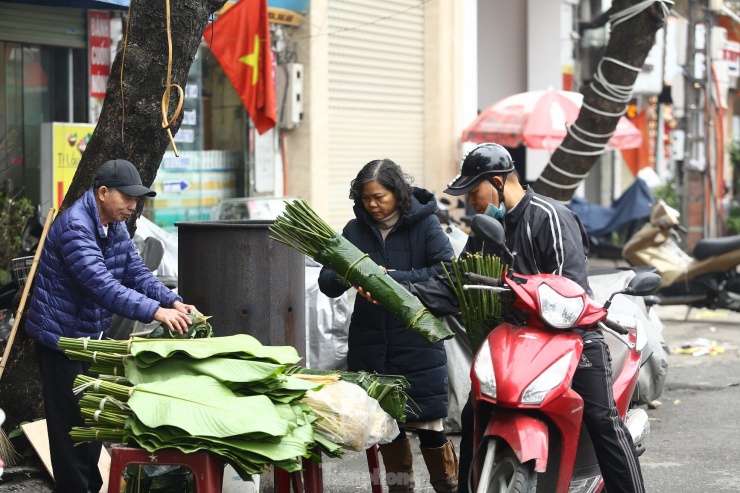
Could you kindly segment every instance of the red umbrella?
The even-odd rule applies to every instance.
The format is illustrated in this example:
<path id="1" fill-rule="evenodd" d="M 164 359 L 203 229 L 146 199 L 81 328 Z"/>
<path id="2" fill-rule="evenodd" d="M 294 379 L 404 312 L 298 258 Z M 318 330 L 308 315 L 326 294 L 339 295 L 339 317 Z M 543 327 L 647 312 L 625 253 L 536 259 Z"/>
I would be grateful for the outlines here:
<path id="1" fill-rule="evenodd" d="M 503 99 L 483 110 L 473 123 L 463 131 L 463 140 L 476 143 L 493 142 L 509 147 L 516 147 L 523 144 L 533 149 L 556 150 L 567 134 L 566 127 L 575 122 L 581 107 L 583 98 L 582 94 L 576 92 L 548 89 L 517 94 Z M 607 148 L 626 149 L 639 147 L 642 142 L 642 133 L 623 115 L 619 120 L 615 133 L 607 143 Z"/>

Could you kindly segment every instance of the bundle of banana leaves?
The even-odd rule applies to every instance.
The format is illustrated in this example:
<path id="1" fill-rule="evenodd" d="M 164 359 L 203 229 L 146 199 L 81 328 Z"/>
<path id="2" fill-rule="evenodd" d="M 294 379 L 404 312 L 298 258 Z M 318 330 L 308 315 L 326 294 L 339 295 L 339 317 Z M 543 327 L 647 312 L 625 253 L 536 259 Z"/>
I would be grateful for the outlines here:
<path id="1" fill-rule="evenodd" d="M 341 456 L 340 445 L 315 432 L 317 416 L 303 400 L 308 390 L 318 390 L 325 384 L 342 378 L 335 371 L 320 375 L 301 375 L 294 365 L 300 358 L 294 348 L 285 346 L 264 346 L 251 336 L 240 334 L 235 336 L 188 339 L 133 339 L 124 341 L 60 338 L 59 345 L 71 359 L 93 362 L 90 371 L 100 377 L 79 376 L 75 382 L 77 392 L 85 392 L 79 404 L 87 427 L 73 429 L 71 435 L 75 441 L 97 440 L 130 443 L 152 452 L 164 448 L 175 448 L 187 452 L 205 449 L 226 459 L 245 481 L 271 464 L 291 472 L 301 469 L 300 457 L 312 457 L 312 450 L 316 445 L 329 456 Z M 395 388 L 384 391 L 389 385 L 371 382 L 363 386 L 390 403 L 389 394 L 405 404 L 404 392 L 399 395 Z"/>
<path id="2" fill-rule="evenodd" d="M 321 377 L 335 375 L 340 379 L 359 386 L 371 397 L 377 400 L 381 408 L 392 417 L 401 423 L 406 421 L 406 412 L 415 413 L 407 404 L 408 396 L 404 389 L 408 388 L 409 384 L 405 377 L 397 375 L 381 375 L 364 372 L 350 372 L 334 370 L 309 369 L 293 365 L 289 370 L 287 374 L 302 378 L 309 376 L 316 376 Z"/>
<path id="3" fill-rule="evenodd" d="M 499 279 L 504 269 L 498 256 L 478 254 L 468 254 L 459 259 L 453 259 L 451 263 L 452 273 L 442 263 L 446 275 L 459 301 L 463 325 L 466 329 L 473 351 L 477 350 L 493 328 L 501 322 L 501 304 L 497 293 L 489 290 L 463 289 L 465 285 L 474 283 L 468 281 L 464 274 L 468 272 Z"/>
<path id="4" fill-rule="evenodd" d="M 300 200 L 287 204 L 285 212 L 277 218 L 269 230 L 275 235 L 270 238 L 294 248 L 336 272 L 348 286 L 358 286 L 370 292 L 374 298 L 404 323 L 406 327 L 433 343 L 454 337 L 452 331 L 426 310 L 419 300 L 394 280 L 377 264 L 345 238 L 335 231 L 316 214 L 306 201 Z"/>
<path id="5" fill-rule="evenodd" d="M 147 336 L 147 338 L 167 338 L 180 339 L 207 338 L 213 336 L 213 330 L 208 320 L 211 316 L 206 316 L 196 310 L 193 309 L 189 315 L 191 322 L 188 327 L 188 331 L 181 334 L 176 331 L 172 331 L 163 324 L 156 326 Z"/>

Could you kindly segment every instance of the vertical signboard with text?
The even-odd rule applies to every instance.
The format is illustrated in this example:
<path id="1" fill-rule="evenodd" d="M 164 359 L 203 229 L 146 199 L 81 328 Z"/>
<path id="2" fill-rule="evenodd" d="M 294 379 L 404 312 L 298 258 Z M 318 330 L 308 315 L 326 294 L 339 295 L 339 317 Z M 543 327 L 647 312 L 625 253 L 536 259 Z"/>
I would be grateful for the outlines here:
<path id="1" fill-rule="evenodd" d="M 100 115 L 110 73 L 111 58 L 110 41 L 110 13 L 106 11 L 88 10 L 88 38 L 89 82 L 89 123 L 97 123 Z"/>
<path id="2" fill-rule="evenodd" d="M 41 206 L 59 208 L 71 183 L 83 153 L 96 125 L 81 123 L 70 123 L 52 122 L 54 123 L 41 123 Z"/>

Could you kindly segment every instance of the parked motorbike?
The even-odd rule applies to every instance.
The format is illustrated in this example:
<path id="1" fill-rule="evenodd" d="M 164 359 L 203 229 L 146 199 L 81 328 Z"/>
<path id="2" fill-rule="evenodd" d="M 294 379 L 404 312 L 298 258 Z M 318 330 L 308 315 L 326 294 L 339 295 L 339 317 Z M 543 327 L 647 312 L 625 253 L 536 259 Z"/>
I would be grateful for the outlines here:
<path id="1" fill-rule="evenodd" d="M 658 294 L 661 305 L 688 305 L 692 307 L 721 308 L 740 311 L 740 276 L 737 271 L 737 267 L 740 262 L 740 235 L 714 239 L 705 239 L 698 241 L 691 256 L 680 248 L 678 233 L 686 234 L 686 229 L 680 223 L 680 213 L 667 205 L 661 200 L 656 203 L 652 210 L 649 223 L 639 230 L 625 245 L 622 251 L 623 258 L 634 266 L 649 266 L 658 272 L 663 279 Z"/>
<path id="2" fill-rule="evenodd" d="M 33 214 L 27 219 L 21 232 L 21 250 L 17 259 L 15 259 L 10 269 L 11 279 L 7 284 L 0 286 L 0 343 L 7 338 L 13 324 L 13 301 L 18 291 L 22 288 L 21 279 L 23 270 L 30 268 L 30 257 L 34 255 L 44 228 L 44 221 L 41 216 L 40 207 L 37 206 Z"/>
<path id="3" fill-rule="evenodd" d="M 459 256 L 464 248 L 468 238 L 467 232 L 462 229 L 463 223 L 451 214 L 452 206 L 451 202 L 444 197 L 437 201 L 438 207 L 435 213 L 445 233 L 448 237 L 453 247 L 456 256 Z M 455 208 L 465 210 L 465 204 L 462 200 L 459 199 Z M 461 218 L 464 219 L 466 215 Z"/>
<path id="4" fill-rule="evenodd" d="M 622 244 L 628 239 L 648 221 L 652 206 L 655 202 L 651 190 L 644 180 L 637 178 L 610 207 L 591 204 L 586 198 L 575 196 L 567 206 L 578 215 L 588 235 L 589 241 L 589 254 L 598 258 L 616 259 L 621 258 Z"/>
<path id="5" fill-rule="evenodd" d="M 647 338 L 647 343 L 641 354 L 641 362 L 638 383 L 633 396 L 633 405 L 647 405 L 660 398 L 666 381 L 668 370 L 668 357 L 670 350 L 662 332 L 663 324 L 654 307 L 660 300 L 657 296 L 638 297 L 634 296 L 620 296 L 613 299 L 608 311 L 610 318 L 617 318 L 621 320 L 631 316 L 633 320 L 627 324 L 631 326 L 641 325 Z M 615 290 L 625 288 L 641 269 L 632 267 L 621 267 L 617 268 L 591 271 L 588 277 L 589 284 L 593 292 L 593 297 L 597 302 L 605 303 Z"/>
<path id="6" fill-rule="evenodd" d="M 505 293 L 501 301 L 528 314 L 527 325 L 517 326 L 504 322 L 493 329 L 476 354 L 471 372 L 476 454 L 470 481 L 475 481 L 477 493 L 490 492 L 528 493 L 550 491 L 561 493 L 602 492 L 604 487 L 591 441 L 582 425 L 583 399 L 569 387 L 580 358 L 583 346 L 582 338 L 567 328 L 602 329 L 608 341 L 612 355 L 613 393 L 620 415 L 626 421 L 636 447 L 640 447 L 649 432 L 649 421 L 644 409 L 628 409 L 637 382 L 641 352 L 647 341 L 639 323 L 627 327 L 607 316 L 612 299 L 618 293 L 642 297 L 652 294 L 660 285 L 660 276 L 650 272 L 638 273 L 625 288 L 613 293 L 603 305 L 589 298 L 581 286 L 566 278 L 551 274 L 522 275 L 508 268 L 499 280 L 470 273 L 466 277 L 477 285 L 468 285 L 468 289 L 488 289 Z M 503 229 L 499 222 L 486 216 L 478 215 L 473 219 L 472 228 L 481 238 L 500 246 L 509 258 L 508 265 L 516 267 L 515 258 L 505 247 Z"/>

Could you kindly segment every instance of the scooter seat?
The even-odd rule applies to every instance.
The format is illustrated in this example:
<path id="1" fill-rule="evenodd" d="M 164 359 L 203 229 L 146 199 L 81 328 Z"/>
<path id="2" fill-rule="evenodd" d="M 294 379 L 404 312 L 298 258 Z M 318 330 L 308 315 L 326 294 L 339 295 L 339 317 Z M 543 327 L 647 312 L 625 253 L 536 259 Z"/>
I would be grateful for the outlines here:
<path id="1" fill-rule="evenodd" d="M 712 256 L 718 255 L 735 250 L 740 249 L 740 235 L 736 235 L 727 237 L 712 239 L 704 239 L 699 241 L 696 245 L 693 252 L 693 257 L 697 260 L 702 260 Z"/>

